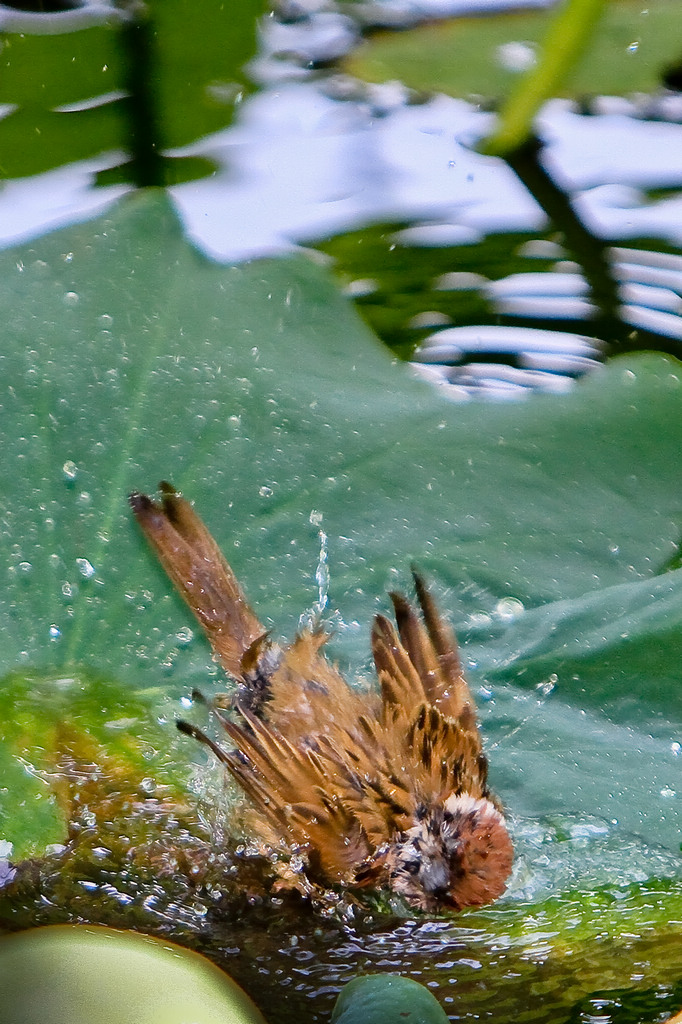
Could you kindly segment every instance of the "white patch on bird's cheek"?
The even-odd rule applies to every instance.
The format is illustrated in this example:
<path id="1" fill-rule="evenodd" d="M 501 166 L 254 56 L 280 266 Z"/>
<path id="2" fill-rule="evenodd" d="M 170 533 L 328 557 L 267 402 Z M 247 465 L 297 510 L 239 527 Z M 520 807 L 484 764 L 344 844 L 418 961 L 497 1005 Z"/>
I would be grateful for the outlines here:
<path id="1" fill-rule="evenodd" d="M 503 822 L 504 818 L 494 805 L 486 798 L 476 798 L 468 794 L 459 794 L 451 793 L 443 803 L 445 812 L 454 817 L 463 817 L 475 814 L 484 822 Z"/>
<path id="2" fill-rule="evenodd" d="M 447 813 L 453 815 L 464 815 L 469 814 L 478 809 L 483 801 L 474 797 L 469 794 L 461 794 L 451 793 L 444 802 L 444 808 Z"/>

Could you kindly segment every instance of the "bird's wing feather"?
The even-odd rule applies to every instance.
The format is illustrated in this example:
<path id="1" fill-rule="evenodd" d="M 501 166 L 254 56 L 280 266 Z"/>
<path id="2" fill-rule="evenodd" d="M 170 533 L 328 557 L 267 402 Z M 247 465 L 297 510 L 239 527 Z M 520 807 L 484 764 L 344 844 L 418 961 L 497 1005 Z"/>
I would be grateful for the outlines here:
<path id="1" fill-rule="evenodd" d="M 251 800 L 257 813 L 268 823 L 277 836 L 290 845 L 307 847 L 316 863 L 311 866 L 330 881 L 348 879 L 354 865 L 366 858 L 372 849 L 360 821 L 344 796 L 354 788 L 351 774 L 344 765 L 318 751 L 297 747 L 270 725 L 243 708 L 244 727 L 221 717 L 221 722 L 237 749 L 225 755 L 224 762 Z"/>
<path id="2" fill-rule="evenodd" d="M 445 717 L 436 706 L 425 704 L 416 710 L 407 732 L 407 742 L 412 754 L 412 776 L 417 797 L 420 791 L 425 794 L 468 794 L 476 798 L 487 796 L 487 760 L 482 751 L 478 731 L 462 727 L 457 720 Z"/>
<path id="3" fill-rule="evenodd" d="M 457 720 L 464 729 L 477 730 L 475 704 L 462 670 L 455 635 L 438 611 L 436 604 L 421 575 L 413 570 L 415 586 L 422 619 L 420 619 L 412 605 L 401 594 L 391 594 L 401 643 L 421 682 L 425 700 L 449 718 Z"/>
<path id="4" fill-rule="evenodd" d="M 371 844 L 375 849 L 390 840 L 396 832 L 410 827 L 415 808 L 415 802 L 407 766 L 401 762 L 402 754 L 386 748 L 384 732 L 378 718 L 361 714 L 353 734 L 333 739 L 329 736 L 320 736 L 318 742 L 320 751 L 328 761 L 340 767 L 340 777 L 337 786 L 344 803 L 360 823 Z"/>
<path id="5" fill-rule="evenodd" d="M 400 640 L 392 623 L 384 615 L 377 615 L 374 620 L 371 637 L 372 651 L 380 686 L 384 711 L 394 707 L 412 708 L 427 700 L 422 679 L 415 664 L 415 660 Z"/>

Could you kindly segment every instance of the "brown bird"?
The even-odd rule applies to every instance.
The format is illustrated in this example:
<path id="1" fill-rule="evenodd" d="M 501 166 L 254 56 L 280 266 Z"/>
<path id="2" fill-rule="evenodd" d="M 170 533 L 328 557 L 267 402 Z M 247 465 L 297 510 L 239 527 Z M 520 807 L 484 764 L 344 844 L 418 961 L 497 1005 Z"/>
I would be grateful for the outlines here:
<path id="1" fill-rule="evenodd" d="M 321 629 L 302 629 L 289 647 L 275 645 L 252 611 L 229 565 L 193 508 L 170 484 L 163 482 L 160 503 L 136 492 L 129 497 L 135 516 L 169 576 L 208 635 L 216 660 L 239 685 L 236 722 L 213 708 L 234 749 L 225 750 L 194 725 L 179 720 L 178 727 L 210 747 L 244 791 L 252 806 L 250 829 L 261 842 L 302 855 L 308 880 L 320 886 L 388 887 L 422 910 L 486 905 L 503 894 L 514 854 L 500 805 L 487 786 L 487 759 L 483 753 L 472 696 L 462 673 L 455 638 L 441 618 L 421 576 L 413 574 L 421 617 L 401 594 L 390 594 L 398 629 L 381 613 L 375 617 L 370 640 L 381 692 L 367 695 L 350 687 L 322 652 L 329 635 Z"/>

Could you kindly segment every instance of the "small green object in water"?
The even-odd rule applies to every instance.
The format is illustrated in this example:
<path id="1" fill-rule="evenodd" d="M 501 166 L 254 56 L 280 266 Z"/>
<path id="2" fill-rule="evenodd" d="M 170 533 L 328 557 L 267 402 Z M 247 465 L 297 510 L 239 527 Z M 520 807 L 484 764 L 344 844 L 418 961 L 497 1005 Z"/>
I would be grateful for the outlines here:
<path id="1" fill-rule="evenodd" d="M 17 1024 L 134 1024 L 261 1024 L 266 1024 L 262 1015 L 235 982 L 202 956 L 170 943 L 134 933 L 86 925 L 60 925 L 29 930 L 0 940 L 0 1020 Z"/>
<path id="2" fill-rule="evenodd" d="M 355 978 L 344 987 L 337 1000 L 332 1015 L 332 1024 L 447 1024 L 448 1018 L 441 1006 L 429 990 L 414 980 L 395 975 L 368 975 Z"/>

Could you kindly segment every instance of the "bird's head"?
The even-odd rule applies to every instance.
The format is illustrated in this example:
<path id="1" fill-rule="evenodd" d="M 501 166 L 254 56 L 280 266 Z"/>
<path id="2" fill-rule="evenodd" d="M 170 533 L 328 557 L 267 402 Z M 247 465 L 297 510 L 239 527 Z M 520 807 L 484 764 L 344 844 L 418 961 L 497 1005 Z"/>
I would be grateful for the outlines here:
<path id="1" fill-rule="evenodd" d="M 385 864 L 390 887 L 413 905 L 431 911 L 446 907 L 458 910 L 468 906 L 479 906 L 495 901 L 504 891 L 512 865 L 513 849 L 503 816 L 490 800 L 469 795 L 452 793 L 446 798 L 419 808 L 414 825 L 398 835 L 387 852 Z"/>

